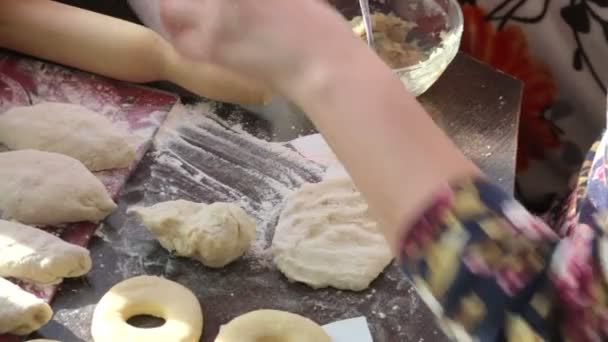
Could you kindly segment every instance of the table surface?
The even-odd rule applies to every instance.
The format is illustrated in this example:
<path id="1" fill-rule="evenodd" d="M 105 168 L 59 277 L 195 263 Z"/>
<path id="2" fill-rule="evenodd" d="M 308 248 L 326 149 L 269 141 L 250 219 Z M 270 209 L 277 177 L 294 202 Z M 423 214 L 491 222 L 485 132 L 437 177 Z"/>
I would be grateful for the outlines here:
<path id="1" fill-rule="evenodd" d="M 66 281 L 52 305 L 56 313 L 52 322 L 40 331 L 41 336 L 66 341 L 88 341 L 90 321 L 95 304 L 110 287 L 121 280 L 139 274 L 154 274 L 166 276 L 192 289 L 202 303 L 205 314 L 204 341 L 212 341 L 220 325 L 237 315 L 259 308 L 275 308 L 301 313 L 321 323 L 363 315 L 367 316 L 375 341 L 397 341 L 442 340 L 430 314 L 396 266 L 392 265 L 374 282 L 369 290 L 359 293 L 329 289 L 313 290 L 303 285 L 288 283 L 273 266 L 262 266 L 255 260 L 244 258 L 220 270 L 208 269 L 193 261 L 172 257 L 155 242 L 142 226 L 124 212 L 127 207 L 136 203 L 152 203 L 179 198 L 207 202 L 240 200 L 220 191 L 208 191 L 218 183 L 227 188 L 236 180 L 248 178 L 248 173 L 239 173 L 246 158 L 238 158 L 239 154 L 258 157 L 246 161 L 246 168 L 273 175 L 278 179 L 285 174 L 292 174 L 283 181 L 293 187 L 303 182 L 319 180 L 322 171 L 313 167 L 301 168 L 280 156 L 267 155 L 234 134 L 232 148 L 214 146 L 215 137 L 225 134 L 206 126 L 204 135 L 200 129 L 179 133 L 192 144 L 186 149 L 177 146 L 172 152 L 173 157 L 187 163 L 203 174 L 213 175 L 213 179 L 194 184 L 178 176 L 177 171 L 155 163 L 154 150 L 148 153 L 123 190 L 119 209 L 107 222 L 102 231 L 103 238 L 94 238 L 91 244 L 94 268 L 86 278 Z M 421 100 L 435 119 L 464 151 L 507 190 L 512 188 L 520 87 L 516 81 L 495 72 L 464 56 L 459 56 L 442 77 Z M 244 129 L 263 138 L 279 137 L 283 140 L 312 129 L 306 120 L 293 120 L 295 128 L 274 136 L 276 125 L 256 118 L 250 113 L 231 105 L 215 104 L 216 113 L 242 124 Z M 238 190 L 250 198 L 262 196 L 251 203 L 252 208 L 261 207 L 263 202 L 270 202 L 274 208 L 280 208 L 284 196 L 259 190 L 265 185 L 248 183 Z M 230 161 L 220 173 L 216 168 L 220 159 Z M 178 190 L 168 195 L 163 189 L 169 182 Z M 273 171 L 263 165 L 273 164 Z"/>
<path id="2" fill-rule="evenodd" d="M 90 341 L 89 326 L 94 305 L 111 286 L 127 276 L 138 274 L 160 274 L 176 280 L 192 289 L 201 302 L 205 313 L 204 341 L 212 341 L 220 325 L 237 315 L 252 310 L 267 307 L 299 312 L 321 323 L 362 315 L 367 316 L 375 341 L 433 341 L 442 340 L 430 313 L 395 266 L 391 266 L 374 282 L 369 290 L 359 293 L 329 289 L 312 290 L 303 285 L 288 283 L 277 270 L 252 264 L 252 260 L 240 260 L 220 270 L 210 270 L 193 261 L 172 257 L 158 246 L 141 226 L 124 213 L 126 206 L 143 201 L 151 203 L 174 198 L 176 194 L 168 195 L 159 190 L 167 182 L 173 183 L 183 198 L 204 201 L 226 200 L 226 194 L 209 192 L 209 184 L 191 184 L 178 177 L 171 170 L 155 164 L 152 150 L 146 156 L 129 181 L 121 197 L 119 210 L 107 222 L 103 230 L 103 238 L 94 238 L 91 245 L 94 268 L 86 278 L 66 281 L 53 304 L 56 315 L 52 322 L 40 331 L 40 336 L 65 341 Z M 436 121 L 464 152 L 507 191 L 513 189 L 518 120 L 521 92 L 521 83 L 459 54 L 439 80 L 420 100 Z M 214 104 L 217 114 L 241 123 L 245 130 L 264 139 L 285 141 L 315 130 L 305 118 L 289 118 L 295 129 L 284 130 L 282 125 L 260 119 L 238 107 L 224 104 Z M 197 157 L 209 152 L 212 136 L 222 134 L 209 125 L 203 135 L 200 130 L 179 132 L 195 146 L 188 150 L 175 148 L 174 155 L 192 163 L 201 172 L 215 175 L 214 183 L 228 184 L 236 178 L 248 176 L 214 171 L 211 163 L 197 163 Z M 279 167 L 269 172 L 294 171 L 283 181 L 292 184 L 318 180 L 322 170 L 298 167 L 282 157 L 261 155 L 248 162 L 248 167 L 262 167 L 267 157 L 273 159 Z M 237 140 L 240 150 L 212 151 L 217 158 L 245 152 L 254 155 L 264 152 Z M 254 206 L 265 200 L 279 206 L 283 197 L 271 193 L 269 198 L 262 198 L 252 202 Z M 233 158 L 230 165 L 236 170 L 241 162 Z M 182 93 L 184 100 L 193 100 L 188 94 Z M 229 139 L 241 139 L 236 134 Z M 246 188 L 244 192 L 257 190 Z"/>

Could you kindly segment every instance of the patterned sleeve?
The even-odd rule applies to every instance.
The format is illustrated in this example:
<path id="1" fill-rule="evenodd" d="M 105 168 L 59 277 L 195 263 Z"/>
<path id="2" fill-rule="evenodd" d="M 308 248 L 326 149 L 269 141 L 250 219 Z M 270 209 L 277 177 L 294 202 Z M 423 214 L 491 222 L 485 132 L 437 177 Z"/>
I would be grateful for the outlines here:
<path id="1" fill-rule="evenodd" d="M 585 225 L 574 230 L 580 233 L 561 237 L 541 220 L 527 212 L 518 202 L 490 182 L 480 179 L 472 179 L 447 186 L 436 194 L 432 203 L 402 239 L 401 250 L 401 262 L 405 272 L 413 282 L 422 298 L 437 316 L 440 324 L 447 335 L 456 341 L 599 341 L 608 337 L 607 285 L 602 274 L 595 242 L 598 235 L 597 231 Z"/>

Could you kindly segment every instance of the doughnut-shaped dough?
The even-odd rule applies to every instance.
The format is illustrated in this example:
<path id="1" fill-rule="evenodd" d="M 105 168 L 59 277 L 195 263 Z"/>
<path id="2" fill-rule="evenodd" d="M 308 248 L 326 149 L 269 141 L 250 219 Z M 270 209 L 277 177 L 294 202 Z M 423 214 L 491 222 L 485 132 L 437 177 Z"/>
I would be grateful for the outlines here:
<path id="1" fill-rule="evenodd" d="M 29 340 L 26 342 L 60 342 L 56 340 L 42 339 L 35 339 L 33 340 Z"/>
<path id="2" fill-rule="evenodd" d="M 331 338 L 327 334 L 318 324 L 311 320 L 302 316 L 284 311 L 274 310 L 256 310 L 240 316 L 234 319 L 227 324 L 221 327 L 215 342 L 247 342 L 270 341 L 293 342 L 331 342 Z"/>
<path id="3" fill-rule="evenodd" d="M 92 337 L 95 342 L 113 342 L 117 341 L 142 342 L 160 341 L 189 342 L 198 342 L 201 335 L 203 324 L 203 317 L 200 305 L 197 299 L 190 290 L 179 284 L 163 278 L 152 276 L 138 276 L 124 281 L 111 288 L 102 298 L 95 309 L 92 321 Z M 138 328 L 127 323 L 128 319 L 138 315 L 149 315 L 165 319 L 165 323 L 161 326 L 153 328 Z"/>

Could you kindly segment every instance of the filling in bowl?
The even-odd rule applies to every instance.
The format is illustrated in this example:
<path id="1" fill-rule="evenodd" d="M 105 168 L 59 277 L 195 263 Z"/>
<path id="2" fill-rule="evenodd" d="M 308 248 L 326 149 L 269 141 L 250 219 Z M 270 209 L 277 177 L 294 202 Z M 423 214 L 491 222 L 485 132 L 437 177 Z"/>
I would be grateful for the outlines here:
<path id="1" fill-rule="evenodd" d="M 415 24 L 407 22 L 392 13 L 387 14 L 379 13 L 375 13 L 371 15 L 375 49 L 380 58 L 392 68 L 397 69 L 413 65 L 424 59 L 424 52 L 415 44 L 406 42 L 406 38 L 408 34 L 415 26 Z M 352 18 L 351 23 L 354 32 L 364 40 L 366 40 L 365 27 L 361 16 Z"/>

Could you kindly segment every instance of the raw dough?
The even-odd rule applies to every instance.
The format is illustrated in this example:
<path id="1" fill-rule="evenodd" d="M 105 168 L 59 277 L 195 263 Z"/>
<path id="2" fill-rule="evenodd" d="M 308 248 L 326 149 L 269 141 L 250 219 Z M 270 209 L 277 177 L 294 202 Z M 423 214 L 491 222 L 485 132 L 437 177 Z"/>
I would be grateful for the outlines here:
<path id="1" fill-rule="evenodd" d="M 384 237 L 379 230 L 376 223 L 369 217 L 367 205 L 350 180 L 344 177 L 339 179 L 328 179 L 316 184 L 306 184 L 289 197 L 278 222 L 272 244 L 275 265 L 291 280 L 303 282 L 314 288 L 320 288 L 331 286 L 340 289 L 358 291 L 365 289 L 379 275 L 392 259 L 392 253 Z"/>
<path id="2" fill-rule="evenodd" d="M 28 340 L 27 342 L 58 342 L 60 341 L 45 339 L 36 339 L 32 340 Z"/>
<path id="3" fill-rule="evenodd" d="M 163 247 L 177 255 L 193 258 L 210 267 L 222 267 L 241 256 L 248 248 L 255 236 L 256 228 L 255 221 L 245 211 L 235 204 L 217 202 L 209 205 L 181 200 L 158 203 L 148 208 L 135 208 L 128 210 L 137 214 Z"/>
<path id="4" fill-rule="evenodd" d="M 283 311 L 273 310 L 256 310 L 240 316 L 234 319 L 227 324 L 221 327 L 219 334 L 216 338 L 215 342 L 251 342 L 270 341 L 293 342 L 331 342 L 331 339 L 319 325 L 308 318 L 295 314 Z"/>
<path id="5" fill-rule="evenodd" d="M 70 156 L 81 161 L 87 168 L 93 171 L 128 167 L 135 158 L 136 151 L 130 144 L 130 138 L 128 134 L 115 126 L 105 117 L 79 105 L 64 103 L 45 102 L 31 106 L 13 108 L 0 115 L 0 142 L 12 150 L 31 149 L 58 153 Z"/>
<path id="6" fill-rule="evenodd" d="M 163 278 L 151 276 L 139 276 L 125 280 L 111 288 L 101 299 L 95 309 L 92 320 L 92 337 L 95 342 L 113 342 L 118 341 L 141 342 L 159 341 L 186 342 L 198 342 L 202 333 L 203 323 L 203 317 L 199 301 L 190 290 L 179 284 Z M 127 323 L 128 319 L 138 315 L 148 315 L 162 318 L 166 321 L 162 326 L 144 329 L 135 327 Z"/>
<path id="7" fill-rule="evenodd" d="M 11 277 L 46 284 L 60 283 L 63 278 L 83 276 L 91 270 L 91 259 L 88 249 L 64 241 L 57 237 L 42 230 L 13 222 L 0 220 L 0 277 Z"/>
<path id="8" fill-rule="evenodd" d="M 34 295 L 29 293 L 7 280 L 0 278 L 0 334 L 7 333 L 18 335 L 26 335 L 38 329 L 45 324 L 51 319 L 53 312 L 49 305 Z"/>
<path id="9" fill-rule="evenodd" d="M 116 207 L 103 184 L 77 160 L 60 154 L 30 150 L 22 150 L 0 153 L 0 213 L 5 218 L 10 218 L 26 224 L 50 225 L 82 221 L 98 222 L 111 213 Z"/>

